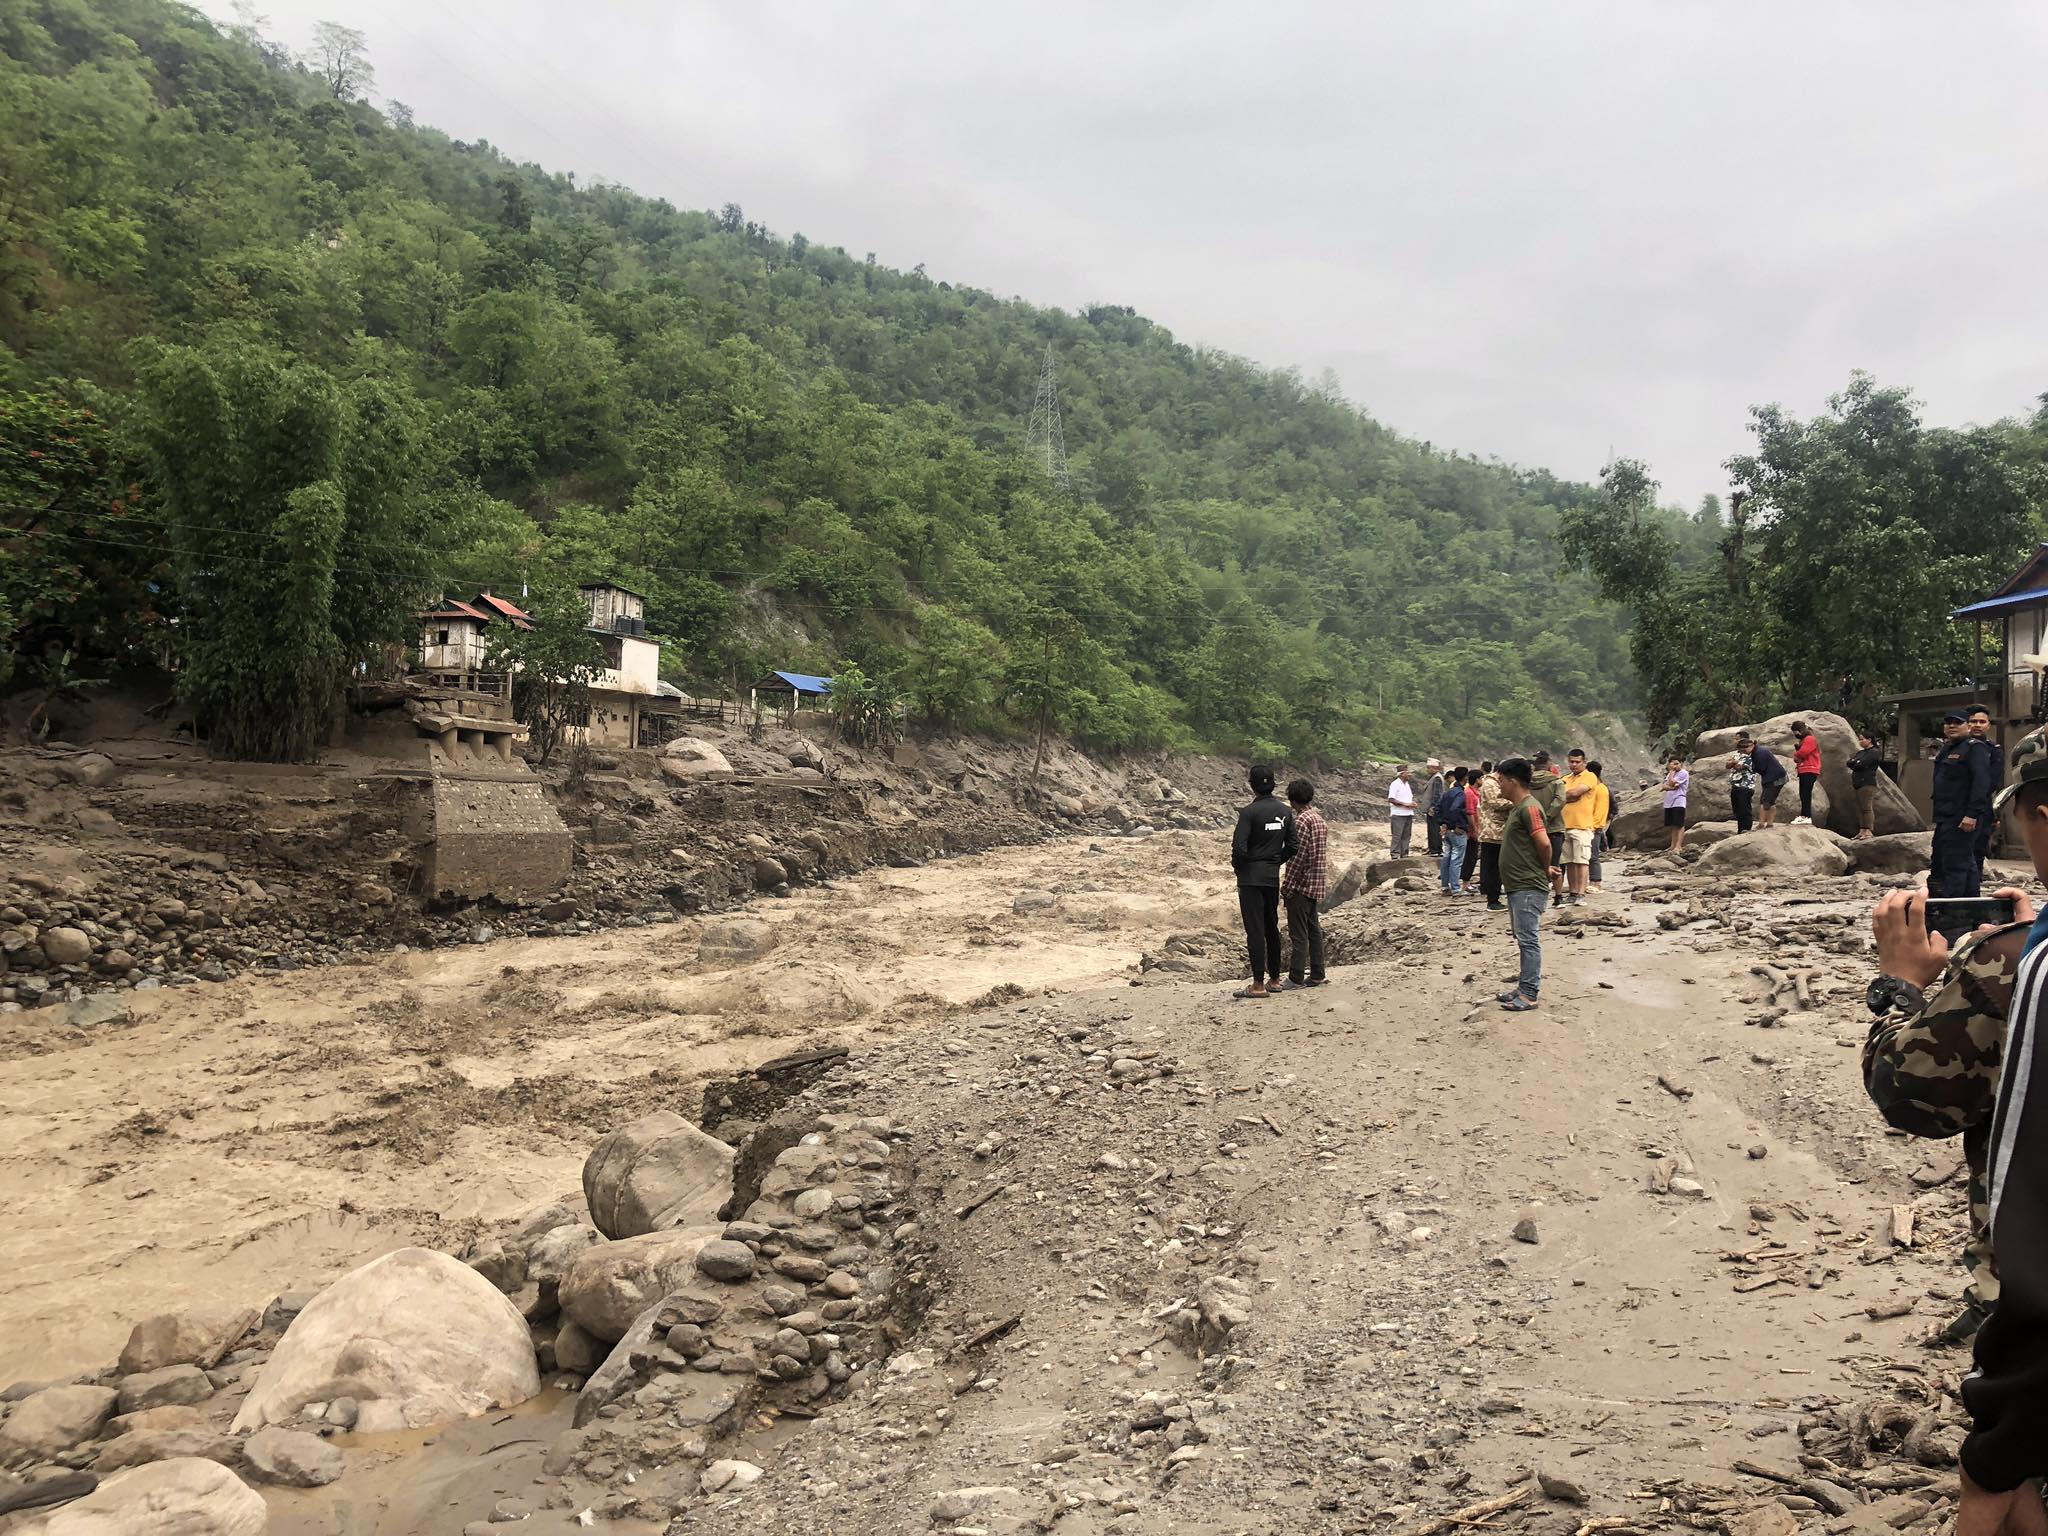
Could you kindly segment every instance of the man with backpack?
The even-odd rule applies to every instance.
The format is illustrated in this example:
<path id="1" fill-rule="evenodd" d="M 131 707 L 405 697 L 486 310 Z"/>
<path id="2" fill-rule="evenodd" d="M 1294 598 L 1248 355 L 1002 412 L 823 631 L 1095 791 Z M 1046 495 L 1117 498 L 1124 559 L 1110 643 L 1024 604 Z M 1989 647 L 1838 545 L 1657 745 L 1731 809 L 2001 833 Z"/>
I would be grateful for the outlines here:
<path id="1" fill-rule="evenodd" d="M 1276 986 L 1280 982 L 1282 955 L 1278 916 L 1282 866 L 1299 851 L 1294 814 L 1274 796 L 1275 774 L 1266 763 L 1252 765 L 1247 777 L 1255 798 L 1239 812 L 1232 843 L 1232 867 L 1236 871 L 1241 914 L 1245 926 L 1252 978 L 1250 984 L 1235 994 L 1239 998 L 1260 999 L 1269 996 L 1268 977 Z"/>

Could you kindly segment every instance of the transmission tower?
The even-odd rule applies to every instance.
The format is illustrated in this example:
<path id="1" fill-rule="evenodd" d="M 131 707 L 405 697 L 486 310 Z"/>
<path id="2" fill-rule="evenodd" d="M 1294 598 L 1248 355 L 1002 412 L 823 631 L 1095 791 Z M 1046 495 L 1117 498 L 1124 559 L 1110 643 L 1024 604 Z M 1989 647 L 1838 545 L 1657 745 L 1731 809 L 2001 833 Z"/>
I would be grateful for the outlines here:
<path id="1" fill-rule="evenodd" d="M 1051 482 L 1062 492 L 1071 490 L 1071 480 L 1067 464 L 1055 374 L 1054 348 L 1048 342 L 1040 380 L 1031 411 L 1027 433 L 1027 453 L 1042 465 Z"/>

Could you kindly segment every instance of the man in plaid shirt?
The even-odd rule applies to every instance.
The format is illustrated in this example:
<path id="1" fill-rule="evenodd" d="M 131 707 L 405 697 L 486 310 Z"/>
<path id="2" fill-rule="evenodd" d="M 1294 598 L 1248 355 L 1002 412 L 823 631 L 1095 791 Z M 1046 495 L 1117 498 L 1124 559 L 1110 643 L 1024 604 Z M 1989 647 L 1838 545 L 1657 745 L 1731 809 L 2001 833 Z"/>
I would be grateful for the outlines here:
<path id="1" fill-rule="evenodd" d="M 1319 986 L 1325 982 L 1325 947 L 1318 906 L 1328 892 L 1328 835 L 1326 823 L 1313 806 L 1314 786 L 1304 778 L 1290 782 L 1287 793 L 1295 819 L 1298 850 L 1286 867 L 1281 886 L 1290 940 L 1289 984 L 1296 986 Z"/>

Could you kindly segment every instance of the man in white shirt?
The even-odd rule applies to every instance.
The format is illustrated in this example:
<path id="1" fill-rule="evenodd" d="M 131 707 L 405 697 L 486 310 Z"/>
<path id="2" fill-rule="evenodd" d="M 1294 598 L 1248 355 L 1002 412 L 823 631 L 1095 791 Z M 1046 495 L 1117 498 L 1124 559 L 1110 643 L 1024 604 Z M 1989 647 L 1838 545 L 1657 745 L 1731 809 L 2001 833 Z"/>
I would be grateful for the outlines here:
<path id="1" fill-rule="evenodd" d="M 1388 785 L 1387 796 L 1390 809 L 1390 856 L 1394 858 L 1408 857 L 1414 824 L 1416 796 L 1410 777 L 1409 767 L 1404 764 L 1398 767 L 1395 778 Z"/>

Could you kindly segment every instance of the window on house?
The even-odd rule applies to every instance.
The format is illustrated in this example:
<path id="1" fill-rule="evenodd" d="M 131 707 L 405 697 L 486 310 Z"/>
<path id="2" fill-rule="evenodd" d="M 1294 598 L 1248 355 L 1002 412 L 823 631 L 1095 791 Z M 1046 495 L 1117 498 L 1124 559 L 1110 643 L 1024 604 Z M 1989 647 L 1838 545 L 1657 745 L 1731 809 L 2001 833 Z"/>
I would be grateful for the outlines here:
<path id="1" fill-rule="evenodd" d="M 450 632 L 448 628 L 443 628 L 437 631 L 436 645 L 445 646 L 450 643 Z"/>

